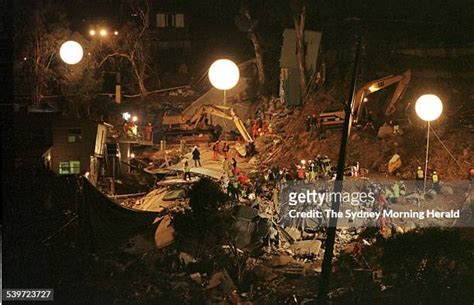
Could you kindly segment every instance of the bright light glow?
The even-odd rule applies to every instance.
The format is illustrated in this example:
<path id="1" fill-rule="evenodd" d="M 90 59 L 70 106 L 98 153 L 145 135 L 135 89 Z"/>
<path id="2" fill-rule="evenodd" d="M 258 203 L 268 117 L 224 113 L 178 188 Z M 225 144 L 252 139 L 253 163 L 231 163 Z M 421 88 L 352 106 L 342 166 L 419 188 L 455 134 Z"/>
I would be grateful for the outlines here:
<path id="1" fill-rule="evenodd" d="M 118 31 L 114 31 L 114 35 L 118 36 L 116 35 L 118 35 Z"/>
<path id="2" fill-rule="evenodd" d="M 128 112 L 124 112 L 126 113 L 122 113 L 122 115 L 123 119 L 127 121 L 131 118 L 131 114 Z"/>
<path id="3" fill-rule="evenodd" d="M 95 30 L 90 30 L 89 32 L 90 36 L 95 36 L 96 32 Z"/>
<path id="4" fill-rule="evenodd" d="M 101 29 L 99 33 L 101 37 L 102 36 L 106 36 L 107 35 L 107 31 L 105 29 Z"/>
<path id="5" fill-rule="evenodd" d="M 87 172 L 83 175 L 87 178 L 89 178 L 90 174 L 91 173 Z"/>
<path id="6" fill-rule="evenodd" d="M 379 87 L 377 86 L 379 85 L 374 84 L 372 85 L 368 88 L 371 93 L 375 92 Z"/>
<path id="7" fill-rule="evenodd" d="M 135 154 L 133 153 L 131 153 L 130 156 L 130 158 L 135 158 Z"/>
<path id="8" fill-rule="evenodd" d="M 415 110 L 418 116 L 423 120 L 429 122 L 438 119 L 441 114 L 443 110 L 443 105 L 440 99 L 435 95 L 427 94 L 420 97 L 417 101 L 415 106 Z"/>
<path id="9" fill-rule="evenodd" d="M 363 102 L 367 102 L 368 100 L 367 96 L 366 98 L 365 96 L 363 99 Z"/>
<path id="10" fill-rule="evenodd" d="M 138 121 L 138 117 L 137 116 L 133 116 L 132 119 L 133 123 L 134 122 Z"/>
<path id="11" fill-rule="evenodd" d="M 209 70 L 209 78 L 212 85 L 218 89 L 223 90 L 228 90 L 234 87 L 238 83 L 240 75 L 239 69 L 235 63 L 227 59 L 221 59 L 214 62 L 211 66 Z"/>
<path id="12" fill-rule="evenodd" d="M 301 164 L 305 165 L 306 164 L 306 160 L 301 160 Z"/>
<path id="13" fill-rule="evenodd" d="M 78 63 L 82 60 L 83 54 L 83 49 L 81 45 L 77 42 L 75 41 L 68 41 L 64 43 L 63 43 L 60 48 L 60 56 L 63 61 L 68 64 L 73 65 Z"/>

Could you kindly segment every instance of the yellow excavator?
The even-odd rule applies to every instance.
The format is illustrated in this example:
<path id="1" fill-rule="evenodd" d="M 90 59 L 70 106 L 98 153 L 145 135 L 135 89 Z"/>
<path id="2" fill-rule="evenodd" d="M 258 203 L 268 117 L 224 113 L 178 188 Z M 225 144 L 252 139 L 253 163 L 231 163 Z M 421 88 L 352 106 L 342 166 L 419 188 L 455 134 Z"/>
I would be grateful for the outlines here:
<path id="1" fill-rule="evenodd" d="M 207 105 L 203 105 L 194 114 L 189 121 L 190 124 L 194 124 L 194 128 L 197 128 L 198 124 L 209 115 L 211 115 L 230 120 L 234 123 L 237 129 L 244 140 L 248 143 L 252 143 L 253 139 L 245 127 L 245 126 L 241 119 L 238 117 L 233 108 L 222 106 Z"/>
<path id="2" fill-rule="evenodd" d="M 246 143 L 247 145 L 243 146 L 237 142 L 236 144 L 236 148 L 240 155 L 245 156 L 253 155 L 255 151 L 254 141 L 250 134 L 245 127 L 244 123 L 242 121 L 231 107 L 208 105 L 204 105 L 199 107 L 193 115 L 187 117 L 183 115 L 165 115 L 163 118 L 163 126 L 173 126 L 173 131 L 178 137 L 190 134 L 201 134 L 202 139 L 202 132 L 213 132 L 214 128 L 209 123 L 209 116 L 216 116 L 233 122 L 240 134 L 242 138 Z M 212 140 L 207 138 L 206 140 Z"/>
<path id="3" fill-rule="evenodd" d="M 353 112 L 353 122 L 356 123 L 358 122 L 361 110 L 365 102 L 367 102 L 367 96 L 375 92 L 397 83 L 398 84 L 392 97 L 385 111 L 385 115 L 388 116 L 394 113 L 396 109 L 395 105 L 401 98 L 405 92 L 411 79 L 411 70 L 408 70 L 401 75 L 390 75 L 370 82 L 362 86 L 356 93 L 354 97 Z M 342 126 L 345 116 L 345 111 L 337 111 L 335 112 L 325 112 L 320 114 L 319 119 L 319 123 L 321 127 L 337 127 Z"/>

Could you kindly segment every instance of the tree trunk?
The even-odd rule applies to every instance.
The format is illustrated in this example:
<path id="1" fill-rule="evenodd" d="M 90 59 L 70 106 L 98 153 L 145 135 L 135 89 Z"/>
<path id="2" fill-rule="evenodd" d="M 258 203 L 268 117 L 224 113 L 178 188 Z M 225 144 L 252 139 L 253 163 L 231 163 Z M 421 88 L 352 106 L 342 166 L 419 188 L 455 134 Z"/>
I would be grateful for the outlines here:
<path id="1" fill-rule="evenodd" d="M 296 16 L 294 18 L 295 29 L 297 42 L 297 49 L 296 49 L 300 80 L 301 95 L 304 96 L 306 88 L 306 73 L 305 69 L 306 65 L 305 60 L 306 50 L 304 37 L 305 25 L 305 17 L 306 9 L 303 5 L 301 12 Z"/>
<path id="2" fill-rule="evenodd" d="M 260 43 L 255 33 L 250 31 L 249 35 L 254 47 L 256 60 L 256 64 L 258 73 L 258 76 L 260 88 L 263 88 L 265 84 L 266 78 L 264 69 L 263 58 L 263 51 Z"/>
<path id="3" fill-rule="evenodd" d="M 248 6 L 245 6 L 243 9 L 244 14 L 247 18 L 250 24 L 248 32 L 251 41 L 253 45 L 255 54 L 258 76 L 260 91 L 264 88 L 266 77 L 263 60 L 263 49 L 259 40 L 256 34 L 255 23 L 251 16 Z"/>
<path id="4" fill-rule="evenodd" d="M 145 67 L 142 68 L 142 70 L 140 70 L 134 58 L 132 58 L 131 61 L 135 77 L 136 78 L 140 93 L 141 96 L 145 96 L 147 95 L 147 91 L 144 80 L 144 71 Z"/>
<path id="5" fill-rule="evenodd" d="M 35 42 L 34 59 L 35 60 L 34 71 L 33 98 L 32 102 L 34 106 L 35 105 L 39 104 L 40 100 L 41 92 L 42 72 L 40 68 L 41 60 L 41 48 L 39 35 L 38 30 L 37 28 L 34 35 Z M 35 14 L 35 19 L 36 27 L 38 28 L 40 23 L 38 13 Z"/>

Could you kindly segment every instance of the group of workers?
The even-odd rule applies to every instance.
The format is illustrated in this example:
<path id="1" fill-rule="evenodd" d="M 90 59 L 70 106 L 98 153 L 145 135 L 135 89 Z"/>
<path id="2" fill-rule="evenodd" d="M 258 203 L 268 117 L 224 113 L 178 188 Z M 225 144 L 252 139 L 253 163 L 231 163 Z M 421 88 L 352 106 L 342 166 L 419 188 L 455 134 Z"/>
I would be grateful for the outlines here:
<path id="1" fill-rule="evenodd" d="M 133 139 L 141 136 L 140 132 L 139 134 L 138 125 L 134 123 L 136 122 L 130 121 L 126 121 L 123 126 L 123 133 L 127 139 L 128 138 Z M 152 141 L 153 129 L 153 127 L 151 123 L 147 123 L 145 127 L 145 140 L 148 141 Z"/>
<path id="2" fill-rule="evenodd" d="M 195 168 L 196 167 L 200 167 L 202 166 L 201 159 L 201 153 L 198 147 L 198 146 L 195 145 L 192 150 L 191 153 Z M 191 168 L 187 159 L 184 159 L 183 162 L 184 180 L 191 180 Z"/>
<path id="3" fill-rule="evenodd" d="M 213 153 L 213 159 L 214 161 L 218 161 L 219 159 L 219 154 L 222 152 L 224 154 L 224 158 L 227 159 L 229 159 L 230 155 L 230 150 L 231 152 L 230 145 L 226 142 L 224 141 L 221 148 L 221 141 L 219 140 L 215 142 L 212 147 Z"/>
<path id="4" fill-rule="evenodd" d="M 318 119 L 316 115 L 316 114 L 313 113 L 312 116 L 308 115 L 305 123 L 306 127 L 306 131 L 311 133 L 316 132 L 317 128 L 319 125 Z"/>
<path id="5" fill-rule="evenodd" d="M 418 191 L 422 191 L 425 186 L 425 173 L 421 166 L 417 166 L 416 177 L 416 188 Z M 441 190 L 441 184 L 439 176 L 436 170 L 434 170 L 431 175 L 432 187 L 433 190 L 438 194 Z"/>

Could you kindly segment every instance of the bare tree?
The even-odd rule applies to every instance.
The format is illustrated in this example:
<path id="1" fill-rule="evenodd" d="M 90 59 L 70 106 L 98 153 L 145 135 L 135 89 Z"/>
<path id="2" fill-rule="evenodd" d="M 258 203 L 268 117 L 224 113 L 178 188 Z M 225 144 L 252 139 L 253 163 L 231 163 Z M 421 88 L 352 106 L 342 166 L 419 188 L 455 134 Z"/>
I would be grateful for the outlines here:
<path id="1" fill-rule="evenodd" d="M 116 57 L 121 57 L 126 59 L 131 65 L 133 74 L 138 86 L 140 95 L 143 97 L 147 95 L 148 91 L 145 84 L 145 81 L 148 75 L 150 58 L 147 51 L 147 47 L 145 43 L 145 38 L 146 32 L 149 27 L 149 5 L 148 0 L 130 0 L 128 3 L 133 15 L 137 16 L 139 20 L 139 26 L 137 27 L 130 23 L 124 26 L 120 32 L 120 38 L 116 44 L 116 48 L 121 50 L 107 55 L 100 61 L 99 66 L 100 67 L 110 59 Z"/>
<path id="2" fill-rule="evenodd" d="M 250 9 L 248 0 L 242 0 L 240 3 L 240 14 L 236 18 L 235 22 L 241 31 L 246 32 L 253 45 L 254 49 L 258 74 L 259 86 L 261 90 L 265 86 L 266 76 L 264 65 L 263 56 L 263 50 L 262 45 L 259 38 L 257 34 L 257 28 L 258 22 L 252 14 Z"/>
<path id="3" fill-rule="evenodd" d="M 65 20 L 65 16 L 62 12 L 59 7 L 49 2 L 39 1 L 36 5 L 26 2 L 18 2 L 16 15 L 17 17 L 16 23 L 15 46 L 18 53 L 22 54 L 23 60 L 19 61 L 15 61 L 16 80 L 18 88 L 22 88 L 29 87 L 31 98 L 33 104 L 38 104 L 44 96 L 53 90 L 49 87 L 56 76 L 55 72 L 52 68 L 53 63 L 58 54 L 61 43 L 65 41 L 70 34 Z"/>
<path id="4" fill-rule="evenodd" d="M 74 33 L 70 38 L 80 43 L 87 52 L 79 64 L 73 65 L 59 64 L 55 69 L 57 72 L 56 80 L 61 89 L 62 94 L 67 97 L 69 112 L 78 116 L 82 114 L 91 117 L 91 105 L 97 98 L 97 94 L 101 90 L 103 79 L 98 66 L 98 61 L 97 57 L 92 55 L 99 52 L 99 46 L 96 42 L 83 38 L 79 33 Z"/>
<path id="5" fill-rule="evenodd" d="M 297 58 L 300 78 L 300 82 L 301 92 L 303 96 L 305 94 L 306 86 L 306 64 L 305 60 L 306 52 L 305 38 L 304 34 L 305 30 L 306 12 L 306 4 L 304 0 L 295 0 L 292 4 L 293 18 L 295 29 L 297 42 L 296 51 Z"/>

